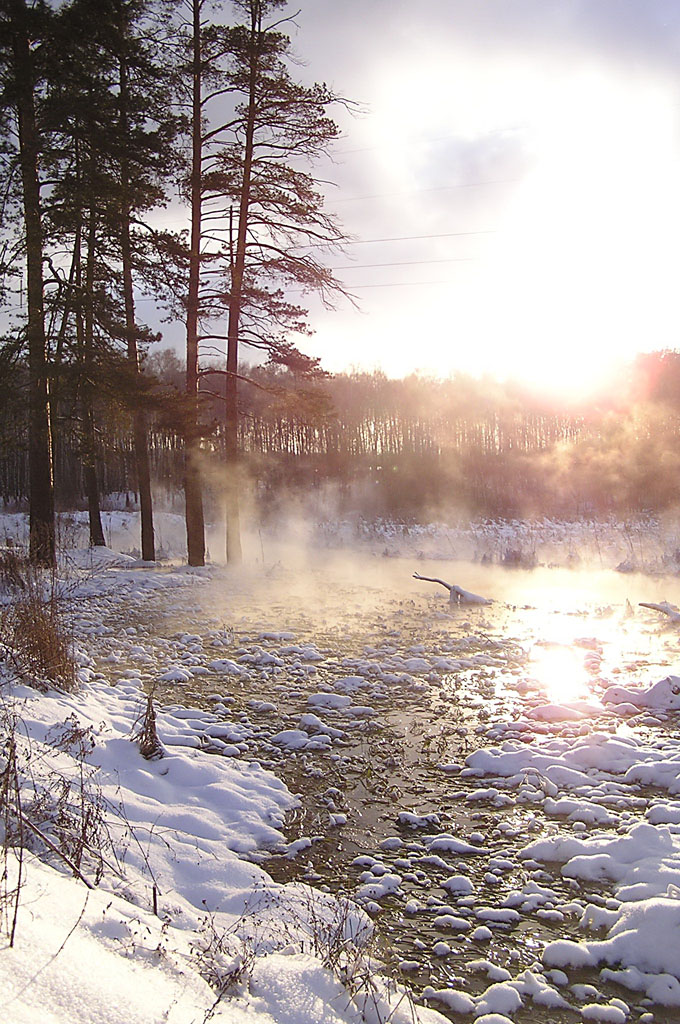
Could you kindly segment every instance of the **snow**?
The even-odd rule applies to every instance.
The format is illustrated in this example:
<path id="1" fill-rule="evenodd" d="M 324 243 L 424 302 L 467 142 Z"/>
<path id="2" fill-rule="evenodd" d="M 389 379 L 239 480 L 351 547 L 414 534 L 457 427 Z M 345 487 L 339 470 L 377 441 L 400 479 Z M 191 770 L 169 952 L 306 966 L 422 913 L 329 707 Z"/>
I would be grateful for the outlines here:
<path id="1" fill-rule="evenodd" d="M 215 1003 L 215 993 L 197 971 L 189 968 L 192 952 L 186 933 L 164 923 L 152 914 L 103 890 L 85 890 L 82 885 L 29 855 L 24 865 L 21 915 L 14 948 L 3 948 L 0 960 L 4 1020 L 13 1024 L 33 1024 L 37 1020 L 84 1022 L 91 1024 L 182 1024 L 208 1013 Z M 235 991 L 234 997 L 220 1001 L 211 1019 L 226 1024 L 356 1024 L 358 1002 L 318 959 L 289 949 L 255 959 L 247 996 Z M 421 1024 L 444 1024 L 438 1013 L 420 1009 Z M 389 1020 L 404 1024 L 413 1019 L 404 1008 L 396 1008 Z M 16 880 L 16 861 L 10 860 L 12 885 Z M 387 997 L 379 993 L 378 1004 L 388 1005 Z"/>
<path id="2" fill-rule="evenodd" d="M 468 877 L 461 875 L 456 875 L 448 878 L 440 884 L 441 886 L 450 893 L 459 893 L 464 894 L 473 892 L 473 885 Z"/>
<path id="3" fill-rule="evenodd" d="M 245 592 L 259 573 L 139 564 L 129 514 L 113 511 L 104 518 L 109 548 L 71 552 L 73 610 L 80 688 L 76 694 L 40 693 L 3 676 L 3 707 L 19 713 L 23 727 L 17 741 L 23 779 L 44 792 L 56 770 L 77 787 L 81 767 L 113 841 L 97 887 L 89 889 L 38 843 L 25 857 L 15 946 L 0 955 L 3 1020 L 16 1024 L 38 1018 L 58 1024 L 202 1020 L 215 1002 L 215 978 L 231 978 L 230 989 L 214 1008 L 214 1019 L 228 1024 L 403 1023 L 441 1024 L 443 1017 L 385 984 L 362 944 L 385 915 L 409 920 L 418 939 L 400 949 L 394 963 L 423 987 L 422 1000 L 483 1024 L 502 1024 L 568 1007 L 583 1019 L 615 1024 L 680 1005 L 680 744 L 677 738 L 680 680 L 674 673 L 674 617 L 649 614 L 669 602 L 650 600 L 631 626 L 627 608 L 603 604 L 598 612 L 563 604 L 554 622 L 574 626 L 554 647 L 578 655 L 569 664 L 582 674 L 579 691 L 549 687 L 520 651 L 514 663 L 497 637 L 516 610 L 500 596 L 489 606 L 453 607 L 422 585 L 364 613 L 360 599 L 341 611 L 365 619 L 371 642 L 356 648 L 331 623 L 347 592 L 326 595 L 329 624 L 310 636 L 302 628 L 308 594 L 296 574 L 282 569 L 274 587 L 263 570 L 267 596 L 246 618 L 198 609 L 203 591 Z M 428 762 L 441 780 L 441 801 L 421 802 L 417 787 L 385 792 L 379 836 L 356 861 L 351 903 L 311 886 L 321 842 L 339 846 L 362 815 L 338 787 L 359 739 L 368 752 L 391 744 L 398 701 L 442 720 L 441 748 Z M 470 527 L 367 531 L 363 551 L 394 541 L 394 551 L 430 556 L 453 542 L 496 556 L 504 545 L 549 550 L 595 536 L 595 526 L 542 522 L 529 531 L 520 524 L 474 524 Z M 145 762 L 132 738 L 153 685 L 172 695 L 156 711 L 165 757 Z M 179 517 L 160 515 L 163 553 L 181 558 L 185 524 Z M 616 635 L 631 628 L 644 638 L 637 661 L 616 660 Z M 319 781 L 319 804 L 291 835 L 286 815 L 308 813 L 306 783 Z M 159 603 L 175 612 L 175 633 L 157 634 L 152 616 Z M 612 567 L 621 535 L 612 523 L 597 541 Z M 270 854 L 282 858 L 295 882 L 276 883 L 265 870 Z M 3 516 L 0 534 L 20 541 L 26 530 L 22 517 Z M 336 971 L 331 933 L 357 954 Z M 649 646 L 665 633 L 671 639 L 658 671 Z M 282 764 L 296 765 L 296 797 L 277 776 Z M 92 742 L 82 759 L 68 736 L 68 723 Z M 532 933 L 541 935 L 529 957 L 511 956 Z M 325 529 L 328 546 L 348 541 L 337 523 Z M 382 795 L 384 757 L 366 784 Z M 95 859 L 86 853 L 81 873 L 95 881 Z M 404 624 L 421 614 L 422 635 Z M 611 995 L 628 990 L 633 1010 Z M 73 516 L 74 531 L 83 530 L 83 517 Z M 10 882 L 19 868 L 9 855 Z"/>
<path id="4" fill-rule="evenodd" d="M 465 993 L 453 990 L 445 989 L 435 990 L 433 987 L 429 986 L 424 989 L 423 997 L 436 1002 L 447 1007 L 451 1011 L 461 1014 L 469 1014 L 474 1012 L 475 1008 L 475 1000 Z"/>
<path id="5" fill-rule="evenodd" d="M 327 692 L 311 694 L 308 698 L 308 704 L 311 706 L 321 710 L 326 709 L 336 710 L 348 708 L 352 703 L 351 697 L 340 694 Z"/>
<path id="6" fill-rule="evenodd" d="M 635 709 L 646 708 L 652 708 L 662 710 L 671 710 L 680 709 L 680 677 L 671 675 L 661 680 L 644 690 L 640 689 L 634 690 L 621 687 L 609 687 L 603 695 L 603 702 L 618 705 L 632 705 Z"/>
<path id="7" fill-rule="evenodd" d="M 230 1024 L 350 1024 L 362 1016 L 370 1024 L 413 1021 L 413 1011 L 424 1024 L 436 1024 L 443 1018 L 423 1006 L 414 1011 L 401 990 L 382 987 L 372 968 L 359 952 L 371 926 L 360 908 L 298 883 L 278 884 L 251 858 L 268 846 L 293 856 L 312 843 L 309 838 L 286 844 L 281 830 L 286 812 L 298 803 L 283 783 L 259 763 L 206 753 L 201 747 L 239 734 L 239 725 L 223 726 L 216 715 L 197 708 L 161 707 L 156 714 L 165 756 L 146 762 L 132 738 L 146 702 L 142 677 L 126 667 L 115 686 L 94 670 L 90 656 L 78 650 L 80 685 L 78 693 L 41 692 L 2 676 L 3 717 L 17 715 L 22 725 L 16 736 L 21 778 L 33 791 L 48 793 L 56 772 L 76 786 L 80 777 L 84 802 L 100 809 L 101 826 L 113 843 L 95 889 L 70 875 L 63 861 L 46 851 L 41 860 L 26 850 L 21 863 L 12 847 L 7 856 L 7 891 L 21 882 L 15 942 L 0 955 L 0 990 L 3 994 L 3 1019 L 10 1024 L 49 1019 L 50 1024 L 179 1022 L 207 1017 Z M 196 574 L 148 569 L 125 575 L 128 561 L 98 552 L 99 561 L 82 555 L 73 560 L 89 569 L 78 588 L 79 616 L 84 635 L 112 635 L 96 605 L 147 598 L 152 592 L 192 588 Z M 107 655 L 108 639 L 98 653 L 115 667 L 122 653 L 147 666 L 164 683 L 189 683 L 201 666 L 167 661 L 163 672 L 133 628 Z M 355 971 L 363 970 L 366 978 L 350 989 L 332 969 L 333 957 L 308 952 L 325 932 L 337 931 L 341 943 L 356 942 Z M 215 1005 L 215 991 L 202 976 L 234 976 L 232 991 Z M 278 739 L 290 746 L 312 743 L 306 731 L 290 730 Z M 185 633 L 176 643 L 193 657 L 200 648 L 200 637 Z M 385 892 L 397 887 L 401 878 L 387 874 L 376 884 Z M 80 871 L 94 878 L 95 860 L 86 854 Z M 333 737 L 321 734 L 312 741 L 325 746 Z M 276 665 L 277 658 L 260 657 L 259 664 Z"/>
<path id="8" fill-rule="evenodd" d="M 604 1024 L 625 1024 L 627 1017 L 626 1013 L 619 1007 L 610 1004 L 606 1005 L 598 1004 L 588 1004 L 582 1007 L 581 1012 L 583 1020 L 604 1022 Z"/>
<path id="9" fill-rule="evenodd" d="M 88 1021 L 94 1024 L 145 1024 L 158 1021 L 166 1010 L 169 1021 L 178 1023 L 197 1011 L 207 1011 L 215 997 L 197 972 L 184 972 L 181 958 L 188 950 L 182 934 L 164 927 L 155 916 L 102 890 L 88 890 L 73 879 L 29 856 L 22 879 L 22 900 L 14 949 L 4 948 L 0 960 L 0 973 L 5 1020 L 17 1024 L 29 1024 L 35 1020 L 64 1021 Z M 226 1021 L 250 1020 L 248 1013 L 236 1011 L 234 1017 L 222 1017 Z M 10 857 L 11 885 L 16 884 L 17 863 Z"/>
<path id="10" fill-rule="evenodd" d="M 493 1013 L 499 1013 L 508 1015 L 513 1013 L 524 1004 L 519 993 L 509 982 L 502 982 L 491 985 L 478 1002 L 475 1009 L 481 1015 Z"/>

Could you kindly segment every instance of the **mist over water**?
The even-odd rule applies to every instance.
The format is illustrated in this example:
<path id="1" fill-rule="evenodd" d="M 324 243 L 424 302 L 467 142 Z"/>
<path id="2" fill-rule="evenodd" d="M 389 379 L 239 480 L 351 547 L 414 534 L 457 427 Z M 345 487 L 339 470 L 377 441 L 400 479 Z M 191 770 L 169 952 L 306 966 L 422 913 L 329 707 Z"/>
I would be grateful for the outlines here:
<path id="1" fill-rule="evenodd" d="M 224 566 L 225 582 L 220 582 L 215 597 L 217 604 L 230 593 L 248 595 L 275 619 L 282 615 L 302 615 L 327 627 L 333 625 L 335 614 L 342 622 L 362 609 L 385 613 L 404 602 L 415 603 L 414 612 L 465 615 L 466 609 L 449 607 L 447 590 L 438 584 L 413 579 L 413 573 L 438 578 L 490 599 L 494 604 L 484 612 L 497 622 L 508 606 L 535 608 L 548 616 L 557 612 L 586 614 L 589 609 L 630 605 L 635 608 L 640 601 L 680 601 L 680 578 L 677 574 L 680 533 L 673 517 L 663 521 L 643 518 L 630 522 L 461 520 L 458 525 L 436 523 L 425 525 L 333 516 L 318 520 L 292 513 L 261 529 L 245 531 L 243 566 Z M 213 553 L 223 545 L 223 531 L 218 527 L 208 536 L 211 555 L 218 563 L 224 560 Z"/>

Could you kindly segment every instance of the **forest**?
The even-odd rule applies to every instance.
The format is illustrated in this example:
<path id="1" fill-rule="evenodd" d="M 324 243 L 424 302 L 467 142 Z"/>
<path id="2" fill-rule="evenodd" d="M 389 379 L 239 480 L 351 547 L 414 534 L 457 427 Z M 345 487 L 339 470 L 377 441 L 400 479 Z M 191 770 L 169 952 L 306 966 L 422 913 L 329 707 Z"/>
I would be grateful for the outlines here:
<path id="1" fill-rule="evenodd" d="M 678 355 L 671 350 L 640 357 L 609 392 L 580 405 L 548 399 L 512 382 L 466 376 L 390 379 L 380 372 L 331 374 L 297 346 L 313 330 L 304 307 L 289 298 L 317 293 L 330 305 L 345 291 L 325 262 L 345 241 L 341 223 L 327 210 L 315 163 L 339 137 L 332 111 L 354 105 L 324 84 L 303 84 L 291 47 L 283 0 L 237 0 L 230 6 L 234 21 L 207 0 L 71 0 L 57 4 L 8 0 L 0 12 L 1 221 L 0 494 L 5 509 L 29 509 L 31 560 L 49 566 L 55 560 L 55 513 L 75 505 L 89 509 L 91 544 L 105 544 L 99 513 L 107 494 L 120 493 L 141 512 L 143 558 L 154 560 L 153 504 L 184 508 L 189 564 L 204 564 L 206 517 L 225 520 L 228 560 L 239 561 L 241 510 L 262 518 L 280 513 L 288 501 L 310 491 L 342 511 L 415 519 L 457 516 L 578 515 L 668 508 L 678 501 Z M 180 324 L 186 340 L 181 354 L 164 344 L 160 323 Z M 141 299 L 157 318 L 153 327 L 139 315 Z"/>
<path id="2" fill-rule="evenodd" d="M 311 378 L 319 373 L 318 360 L 304 355 L 291 339 L 309 332 L 305 309 L 287 298 L 287 288 L 320 293 L 327 303 L 343 288 L 319 256 L 336 250 L 344 235 L 335 218 L 328 214 L 312 166 L 339 134 L 328 109 L 352 104 L 322 84 L 303 84 L 294 77 L 298 61 L 291 53 L 283 0 L 236 0 L 231 9 L 235 22 L 227 24 L 220 5 L 203 0 L 72 0 L 59 4 L 10 0 L 0 8 L 0 114 L 2 118 L 2 246 L 0 257 L 6 333 L 2 348 L 2 382 L 13 413 L 26 420 L 27 467 L 13 489 L 28 496 L 31 560 L 40 566 L 54 564 L 58 448 L 68 449 L 67 435 L 75 438 L 93 545 L 104 544 L 99 513 L 106 469 L 101 466 L 105 418 L 112 405 L 128 413 L 141 516 L 143 557 L 155 559 L 147 409 L 152 399 L 140 365 L 145 345 L 159 337 L 137 314 L 142 294 L 163 317 L 185 325 L 185 378 L 175 424 L 181 436 L 189 563 L 204 563 L 203 464 L 209 429 L 201 394 L 206 351 L 223 350 L 223 439 L 229 559 L 240 560 L 238 406 L 240 347 L 255 349 L 271 364 L 293 367 L 298 375 Z"/>
<path id="3" fill-rule="evenodd" d="M 443 381 L 415 375 L 396 381 L 379 372 L 330 375 L 309 381 L 289 369 L 269 366 L 241 367 L 241 377 L 249 382 L 240 389 L 238 442 L 244 501 L 260 521 L 277 514 L 292 501 L 315 494 L 322 509 L 327 500 L 340 512 L 424 521 L 432 517 L 446 521 L 464 514 L 489 517 L 545 515 L 571 517 L 665 510 L 677 504 L 680 475 L 680 355 L 672 351 L 639 356 L 618 388 L 586 404 L 561 407 L 517 385 L 459 375 Z M 141 364 L 149 429 L 149 454 L 152 491 L 163 507 L 180 511 L 184 476 L 183 405 L 185 368 L 173 349 L 152 352 Z M 101 494 L 122 493 L 133 508 L 139 501 L 135 460 L 133 417 L 113 382 L 108 390 L 99 389 L 95 402 L 97 480 Z M 0 416 L 0 495 L 7 510 L 25 508 L 28 492 L 28 456 L 25 367 L 19 363 L 7 379 Z M 213 520 L 223 518 L 225 445 L 224 375 L 207 367 L 200 389 L 203 429 L 202 451 L 207 515 Z M 55 493 L 57 509 L 88 507 L 77 406 L 64 395 L 55 409 Z"/>

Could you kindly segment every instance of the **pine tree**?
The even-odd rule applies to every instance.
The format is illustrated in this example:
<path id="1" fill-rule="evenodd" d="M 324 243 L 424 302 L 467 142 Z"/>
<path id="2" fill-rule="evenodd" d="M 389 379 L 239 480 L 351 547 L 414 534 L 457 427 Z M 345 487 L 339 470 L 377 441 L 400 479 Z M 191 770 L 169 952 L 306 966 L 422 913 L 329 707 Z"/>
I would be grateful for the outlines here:
<path id="1" fill-rule="evenodd" d="M 149 245 L 151 235 L 140 223 L 141 216 L 164 200 L 164 180 L 176 163 L 172 150 L 177 131 L 177 119 L 168 107 L 170 74 L 165 62 L 156 57 L 154 10 L 149 0 L 73 0 L 61 10 L 58 84 L 50 107 L 56 133 L 60 134 L 64 158 L 50 208 L 55 234 L 73 238 L 73 286 L 64 288 L 63 325 L 72 319 L 75 327 L 75 356 L 79 367 L 83 468 L 90 515 L 91 543 L 104 544 L 98 508 L 99 490 L 96 476 L 94 406 L 95 383 L 112 393 L 116 384 L 105 376 L 111 362 L 106 350 L 123 346 L 130 371 L 118 375 L 132 417 L 135 459 L 142 520 L 142 558 L 155 560 L 149 460 L 138 346 L 150 333 L 136 322 L 134 276 L 148 275 L 154 257 Z M 156 0 L 167 9 L 170 1 Z"/>
<path id="2" fill-rule="evenodd" d="M 241 561 L 238 491 L 238 369 L 240 342 L 267 350 L 271 361 L 295 366 L 299 371 L 315 372 L 318 361 L 305 359 L 287 340 L 289 331 L 306 331 L 304 310 L 288 303 L 276 284 L 281 282 L 327 293 L 340 288 L 331 274 L 310 251 L 309 246 L 327 248 L 340 244 L 344 235 L 334 219 L 323 211 L 323 199 L 310 172 L 299 169 L 300 160 L 309 163 L 323 154 L 340 133 L 336 123 L 327 116 L 327 107 L 341 100 L 324 85 L 304 86 L 292 80 L 288 66 L 291 59 L 289 38 L 280 31 L 280 22 L 264 23 L 285 5 L 285 0 L 235 0 L 235 5 L 245 16 L 247 22 L 231 31 L 232 63 L 230 78 L 239 100 L 236 110 L 238 122 L 232 130 L 235 139 L 220 153 L 222 182 L 215 183 L 238 202 L 237 230 L 230 269 L 226 394 L 227 524 L 227 560 Z"/>
<path id="3" fill-rule="evenodd" d="M 30 6 L 24 0 L 7 0 L 0 12 L 0 68 L 3 106 L 10 114 L 16 133 L 21 185 L 21 202 L 24 230 L 27 278 L 27 311 L 26 333 L 29 379 L 29 555 L 34 564 L 53 568 L 56 559 L 53 478 L 43 274 L 43 220 L 40 165 L 42 145 L 39 111 L 41 97 L 43 48 L 47 45 L 53 15 L 49 7 L 40 1 Z"/>
<path id="4" fill-rule="evenodd" d="M 228 28 L 201 24 L 202 0 L 194 0 L 194 107 L 192 193 L 192 270 L 189 293 L 187 379 L 193 395 L 198 396 L 198 353 L 200 341 L 227 340 L 225 423 L 227 534 L 227 560 L 241 560 L 239 513 L 238 392 L 240 348 L 243 344 L 266 352 L 270 361 L 294 367 L 301 374 L 319 373 L 318 360 L 303 355 L 290 340 L 291 333 L 309 333 L 305 310 L 287 300 L 283 288 L 292 285 L 304 291 L 319 291 L 327 301 L 342 288 L 319 256 L 338 247 L 345 237 L 335 219 L 324 211 L 319 184 L 309 171 L 302 169 L 323 154 L 338 135 L 338 127 L 327 114 L 328 106 L 346 102 L 324 85 L 302 86 L 290 76 L 290 41 L 274 18 L 285 0 L 235 0 L 233 5 L 244 18 L 244 23 Z M 216 97 L 232 106 L 228 119 L 215 125 L 208 115 L 209 100 Z M 218 318 L 228 308 L 227 338 L 198 328 Z M 211 91 L 202 89 L 206 66 L 215 78 Z M 210 232 L 203 231 L 202 211 L 209 210 Z M 207 243 L 202 257 L 201 242 Z"/>
<path id="5" fill-rule="evenodd" d="M 144 264 L 145 244 L 140 233 L 133 230 L 133 219 L 164 201 L 167 178 L 178 165 L 176 144 L 180 123 L 167 102 L 173 94 L 175 69 L 164 60 L 159 60 L 158 24 L 152 19 L 155 14 L 168 15 L 174 6 L 173 0 L 164 0 L 154 5 L 148 0 L 112 0 L 116 31 L 112 35 L 112 47 L 118 65 L 118 137 L 119 233 L 125 320 L 126 351 L 138 395 L 141 383 L 138 340 L 143 336 L 136 321 L 133 282 L 134 265 Z M 138 400 L 133 407 L 134 445 L 138 484 L 140 495 L 142 558 L 148 561 L 155 560 L 147 426 L 144 410 Z"/>

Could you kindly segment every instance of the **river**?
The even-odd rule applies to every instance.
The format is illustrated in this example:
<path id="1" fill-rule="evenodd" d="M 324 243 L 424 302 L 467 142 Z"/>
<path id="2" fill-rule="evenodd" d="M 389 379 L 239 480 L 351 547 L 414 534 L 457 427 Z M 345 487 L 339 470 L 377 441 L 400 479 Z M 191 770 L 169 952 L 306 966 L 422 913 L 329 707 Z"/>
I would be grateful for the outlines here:
<path id="1" fill-rule="evenodd" d="M 191 592 L 191 608 L 179 603 L 176 594 L 158 599 L 135 638 L 154 646 L 162 637 L 165 654 L 201 670 L 189 682 L 168 682 L 155 692 L 163 704 L 206 706 L 234 725 L 238 756 L 257 759 L 282 777 L 302 801 L 287 823 L 287 838 L 298 846 L 267 855 L 266 868 L 277 880 L 303 879 L 328 890 L 355 895 L 373 879 L 400 878 L 395 890 L 369 902 L 385 959 L 415 987 L 460 987 L 473 994 L 484 990 L 494 970 L 538 970 L 544 944 L 558 937 L 580 937 L 577 918 L 560 910 L 574 901 L 574 886 L 550 865 L 525 866 L 518 853 L 535 836 L 596 829 L 602 824 L 546 817 L 540 801 L 503 801 L 503 793 L 460 775 L 467 754 L 499 741 L 497 730 L 538 704 L 597 706 L 607 685 L 650 684 L 677 666 L 679 632 L 663 615 L 638 607 L 640 601 L 680 601 L 680 579 L 596 569 L 514 568 L 468 563 L 416 563 L 396 558 L 347 558 L 329 554 L 288 567 L 281 562 L 249 570 L 225 570 Z M 441 930 L 443 907 L 476 925 L 475 907 L 496 907 L 531 882 L 543 892 L 542 915 L 523 913 L 517 920 L 493 921 L 491 942 Z M 596 729 L 616 735 L 666 734 L 675 727 L 673 716 L 631 726 L 625 719 L 595 711 L 566 726 L 539 719 L 518 735 L 523 741 Z M 413 570 L 439 577 L 494 600 L 489 606 L 450 606 L 444 587 L 412 579 Z M 637 995 L 599 979 L 594 970 L 570 973 L 570 982 L 625 999 L 642 1014 L 647 1004 Z M 432 854 L 427 843 L 439 832 L 460 837 L 480 855 Z M 541 1010 L 532 1004 L 513 1016 L 518 1023 L 578 1020 L 573 1010 Z M 582 884 L 577 891 L 581 900 L 607 906 L 612 888 Z M 454 871 L 468 879 L 470 895 L 452 894 L 440 886 Z M 319 693 L 351 698 L 346 707 L 324 707 Z M 212 667 L 217 657 L 241 668 L 227 677 Z M 317 744 L 281 740 L 285 733 L 304 733 Z M 640 794 L 641 813 L 654 794 Z M 680 1021 L 673 1011 L 664 1011 L 663 1021 Z M 582 1002 L 590 989 L 573 989 Z M 302 723 L 312 713 L 320 725 Z"/>

